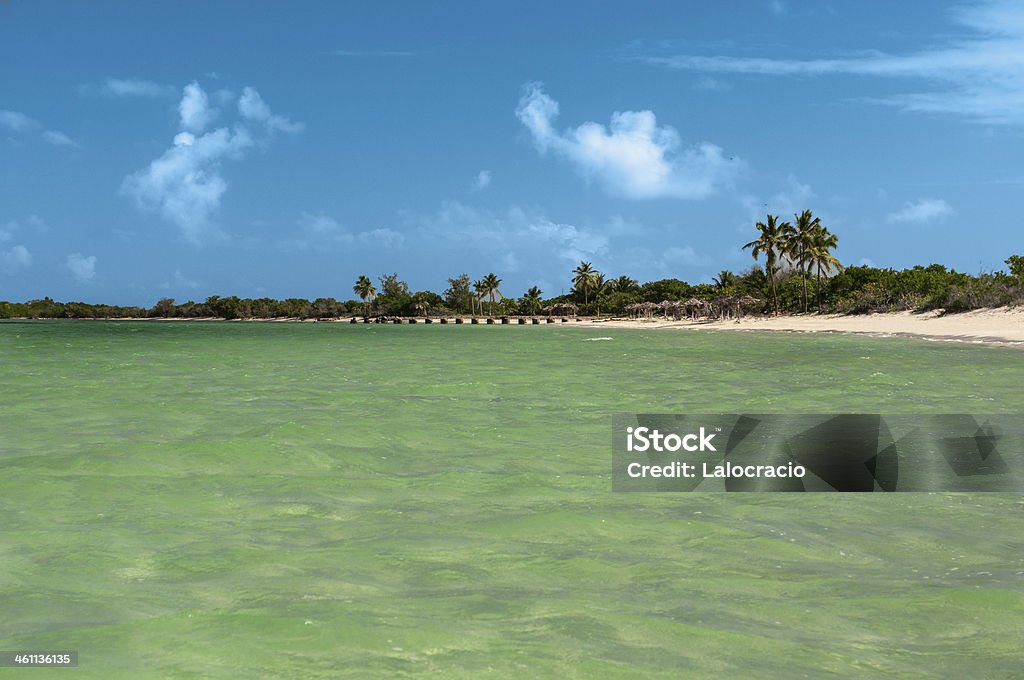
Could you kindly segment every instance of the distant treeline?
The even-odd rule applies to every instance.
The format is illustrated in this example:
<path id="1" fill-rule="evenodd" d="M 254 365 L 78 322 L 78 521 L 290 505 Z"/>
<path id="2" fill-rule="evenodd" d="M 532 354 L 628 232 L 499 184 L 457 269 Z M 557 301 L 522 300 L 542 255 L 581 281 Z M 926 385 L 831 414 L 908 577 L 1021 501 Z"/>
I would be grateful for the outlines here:
<path id="1" fill-rule="evenodd" d="M 535 287 L 518 298 L 504 297 L 496 287 L 501 281 L 495 277 L 494 300 L 486 286 L 477 291 L 466 274 L 448 280 L 450 286 L 440 294 L 429 291 L 410 292 L 408 285 L 394 273 L 380 278 L 380 290 L 364 300 L 247 298 L 212 296 L 203 301 L 178 302 L 166 297 L 149 308 L 55 301 L 48 298 L 20 303 L 0 302 L 0 318 L 191 318 L 212 317 L 225 319 L 326 318 L 353 315 L 417 316 L 451 314 L 536 315 L 552 304 L 575 303 L 582 314 L 624 315 L 629 304 L 695 299 L 711 301 L 730 296 L 748 295 L 764 301 L 762 311 L 771 312 L 770 283 L 764 269 L 757 265 L 744 272 L 721 271 L 710 284 L 691 284 L 673 277 L 641 284 L 627 276 L 607 280 L 591 268 L 583 266 L 584 278 L 579 277 L 580 266 L 574 272 L 576 282 L 568 294 L 546 299 Z M 1015 255 L 1005 260 L 1009 270 L 974 275 L 958 272 L 937 264 L 900 270 L 851 265 L 820 281 L 821 312 L 862 313 L 883 311 L 943 309 L 951 312 L 1024 303 L 1024 257 Z M 805 279 L 798 268 L 782 266 L 776 273 L 775 284 L 780 311 L 794 313 L 804 310 L 805 284 L 812 286 L 807 297 L 814 298 L 816 281 Z"/>
<path id="2" fill-rule="evenodd" d="M 0 302 L 0 318 L 219 318 L 223 319 L 330 318 L 351 315 L 374 316 L 434 316 L 458 314 L 535 315 L 551 310 L 561 315 L 567 309 L 586 315 L 625 315 L 642 303 L 689 302 L 690 306 L 723 309 L 742 304 L 746 311 L 770 313 L 823 312 L 856 314 L 881 311 L 942 309 L 950 313 L 979 308 L 1024 304 L 1024 256 L 1012 255 L 1005 262 L 1009 270 L 974 275 L 958 272 L 939 264 L 899 270 L 860 266 L 843 267 L 833 254 L 840 239 L 807 209 L 788 222 L 770 214 L 754 225 L 759 237 L 742 247 L 751 251 L 755 263 L 764 255 L 765 268 L 757 264 L 742 273 L 723 270 L 711 282 L 693 285 L 673 277 L 642 284 L 626 275 L 610 278 L 585 261 L 570 272 L 570 293 L 547 299 L 536 285 L 517 298 L 505 296 L 500 289 L 502 280 L 493 272 L 473 281 L 467 273 L 448 279 L 448 286 L 441 294 L 430 291 L 411 292 L 408 284 L 393 273 L 379 277 L 379 289 L 368 276 L 360 274 L 351 290 L 361 299 L 341 301 L 333 298 L 275 300 L 212 296 L 202 302 L 161 299 L 151 308 L 110 306 L 74 302 L 60 303 L 47 298 L 21 303 Z"/>

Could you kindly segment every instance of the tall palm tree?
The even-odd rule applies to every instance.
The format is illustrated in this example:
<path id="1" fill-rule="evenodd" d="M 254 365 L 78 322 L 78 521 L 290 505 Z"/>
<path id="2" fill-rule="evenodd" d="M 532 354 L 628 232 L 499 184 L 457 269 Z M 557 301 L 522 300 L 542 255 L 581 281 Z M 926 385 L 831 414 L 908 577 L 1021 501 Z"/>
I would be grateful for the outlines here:
<path id="1" fill-rule="evenodd" d="M 580 265 L 575 268 L 572 273 L 576 276 L 571 280 L 577 290 L 583 292 L 584 298 L 584 307 L 587 307 L 589 300 L 589 293 L 594 287 L 598 273 L 592 266 L 590 262 L 581 261 Z"/>
<path id="2" fill-rule="evenodd" d="M 539 310 L 542 299 L 542 291 L 537 286 L 533 286 L 526 291 L 523 298 L 525 308 L 532 314 L 536 314 Z"/>
<path id="3" fill-rule="evenodd" d="M 753 259 L 757 260 L 759 254 L 766 254 L 766 268 L 769 280 L 774 312 L 777 314 L 779 310 L 775 279 L 777 260 L 786 241 L 786 235 L 792 227 L 788 222 L 778 223 L 778 217 L 768 214 L 765 222 L 756 222 L 755 227 L 762 233 L 758 239 L 744 245 L 743 249 L 751 248 Z"/>
<path id="4" fill-rule="evenodd" d="M 601 297 L 610 291 L 612 287 L 611 282 L 606 280 L 604 274 L 597 272 L 594 278 L 593 285 L 594 298 L 597 308 L 598 316 L 600 316 L 601 310 Z"/>
<path id="5" fill-rule="evenodd" d="M 473 281 L 474 297 L 476 301 L 476 306 L 482 314 L 482 302 L 483 298 L 486 293 L 486 288 L 483 280 Z M 475 315 L 476 312 L 471 312 Z"/>
<path id="6" fill-rule="evenodd" d="M 828 231 L 828 229 L 819 223 L 812 233 L 808 254 L 810 261 L 817 269 L 816 291 L 817 307 L 817 312 L 821 314 L 821 282 L 822 274 L 834 271 L 842 271 L 842 265 L 836 257 L 830 252 L 838 246 L 838 236 Z"/>
<path id="7" fill-rule="evenodd" d="M 788 233 L 785 246 L 785 255 L 799 268 L 802 282 L 802 307 L 804 312 L 808 312 L 808 302 L 807 285 L 809 272 L 813 259 L 810 254 L 814 233 L 821 225 L 820 218 L 814 216 L 810 210 L 805 210 L 798 215 L 794 214 L 795 221 L 793 227 Z"/>
<path id="8" fill-rule="evenodd" d="M 364 316 L 368 315 L 369 308 L 376 296 L 376 289 L 370 279 L 365 275 L 359 275 L 352 290 L 364 301 Z"/>
<path id="9" fill-rule="evenodd" d="M 496 294 L 501 297 L 503 296 L 498 288 L 502 281 L 493 273 L 488 273 L 482 280 L 484 293 L 489 297 L 490 305 L 490 312 L 493 316 L 494 311 L 495 295 Z"/>

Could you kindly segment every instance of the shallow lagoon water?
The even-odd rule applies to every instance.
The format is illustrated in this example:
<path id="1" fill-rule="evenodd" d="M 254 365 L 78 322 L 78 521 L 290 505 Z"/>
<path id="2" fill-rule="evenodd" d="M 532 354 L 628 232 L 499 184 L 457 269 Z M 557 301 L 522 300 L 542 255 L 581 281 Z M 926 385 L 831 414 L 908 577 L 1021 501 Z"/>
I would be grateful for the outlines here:
<path id="1" fill-rule="evenodd" d="M 0 649 L 77 649 L 81 660 L 77 671 L 32 671 L 34 677 L 378 677 L 700 678 L 705 677 L 1020 677 L 1024 631 L 1024 497 L 1013 494 L 613 494 L 610 489 L 610 415 L 615 412 L 1024 412 L 1024 354 L 1019 349 L 850 336 L 654 331 L 538 326 L 353 326 L 342 324 L 95 322 L 0 322 Z"/>

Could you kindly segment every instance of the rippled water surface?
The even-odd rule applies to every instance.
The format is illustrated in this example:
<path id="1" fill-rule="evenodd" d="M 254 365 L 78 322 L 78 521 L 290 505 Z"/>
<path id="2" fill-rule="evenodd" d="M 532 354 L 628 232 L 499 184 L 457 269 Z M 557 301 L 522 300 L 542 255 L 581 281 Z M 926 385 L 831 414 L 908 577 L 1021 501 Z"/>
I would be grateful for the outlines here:
<path id="1" fill-rule="evenodd" d="M 1008 494 L 613 494 L 610 490 L 610 415 L 615 412 L 1024 412 L 1024 353 L 1017 349 L 844 336 L 617 330 L 542 326 L 355 326 L 332 324 L 95 322 L 0 322 L 0 649 L 76 649 L 81 654 L 78 671 L 32 671 L 32 677 L 289 677 L 814 678 L 865 677 L 1012 678 L 1024 673 L 1024 496 Z"/>

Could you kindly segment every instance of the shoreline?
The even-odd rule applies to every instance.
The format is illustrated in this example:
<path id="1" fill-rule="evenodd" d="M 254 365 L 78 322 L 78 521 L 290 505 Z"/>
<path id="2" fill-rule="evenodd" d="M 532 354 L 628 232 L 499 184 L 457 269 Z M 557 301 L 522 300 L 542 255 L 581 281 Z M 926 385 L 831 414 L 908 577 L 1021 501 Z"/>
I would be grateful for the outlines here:
<path id="1" fill-rule="evenodd" d="M 738 320 L 717 320 L 677 321 L 658 319 L 652 321 L 640 320 L 607 321 L 612 327 L 687 330 L 727 330 L 747 332 L 784 332 L 806 334 L 848 334 L 875 337 L 900 337 L 936 341 L 1008 346 L 1024 346 L 1024 308 L 992 308 L 945 315 L 937 311 L 919 313 L 904 311 L 857 315 L 789 315 L 774 317 L 748 317 Z"/>
<path id="2" fill-rule="evenodd" d="M 572 317 L 552 317 L 552 323 L 544 316 L 509 317 L 509 322 L 503 323 L 501 317 L 477 317 L 477 323 L 472 323 L 471 317 L 462 317 L 462 325 L 517 325 L 586 328 L 600 327 L 622 329 L 699 331 L 716 330 L 751 332 L 783 332 L 807 334 L 832 333 L 863 335 L 874 337 L 903 337 L 934 341 L 1010 346 L 1024 346 L 1024 307 L 982 309 L 947 315 L 934 311 L 921 313 L 909 312 L 892 312 L 858 315 L 782 315 L 777 317 L 749 316 L 742 319 L 709 320 L 705 319 L 691 320 Z M 237 323 L 352 323 L 352 316 L 318 319 L 279 318 L 226 320 L 212 317 L 182 318 L 178 317 L 158 318 L 151 317 L 72 319 L 78 321 L 222 322 Z M 452 315 L 442 322 L 440 317 L 432 317 L 429 322 L 423 317 L 408 317 L 392 323 L 411 324 L 440 324 L 457 325 Z M 0 321 L 23 321 L 29 319 L 19 318 Z M 359 326 L 363 317 L 355 317 Z"/>

